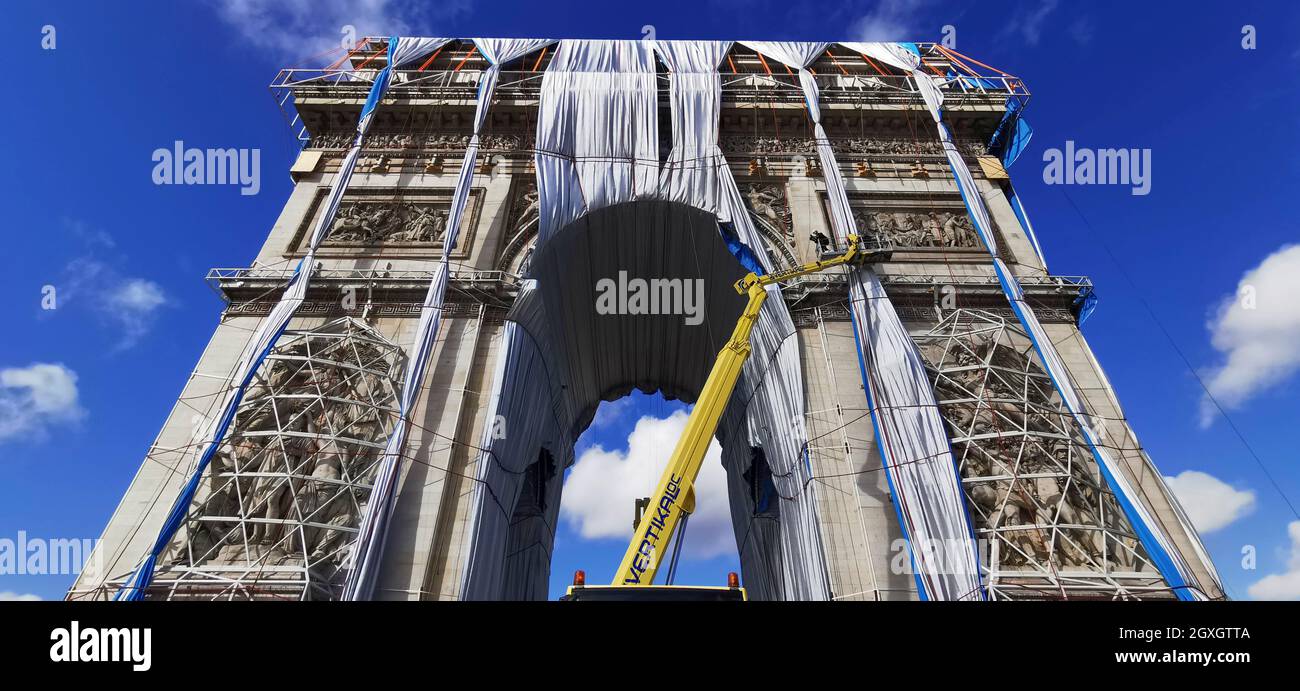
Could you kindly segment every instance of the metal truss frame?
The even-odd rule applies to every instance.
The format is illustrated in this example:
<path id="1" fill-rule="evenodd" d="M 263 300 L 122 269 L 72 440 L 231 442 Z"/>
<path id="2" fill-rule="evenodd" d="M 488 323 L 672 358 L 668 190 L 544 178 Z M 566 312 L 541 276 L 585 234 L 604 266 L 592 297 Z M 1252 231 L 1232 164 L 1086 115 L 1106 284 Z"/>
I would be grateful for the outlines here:
<path id="1" fill-rule="evenodd" d="M 278 72 L 269 87 L 284 118 L 296 138 L 305 146 L 311 138 L 296 108 L 296 100 L 306 98 L 337 99 L 350 97 L 359 109 L 380 70 L 386 65 L 386 55 L 353 51 L 352 59 L 329 67 L 285 67 Z M 820 69 L 814 75 L 823 103 L 867 104 L 885 108 L 922 107 L 914 77 L 909 74 L 883 74 L 851 72 L 836 60 L 836 70 Z M 1027 102 L 1030 93 L 1021 79 L 1004 73 L 973 76 L 958 74 L 952 58 L 934 43 L 917 43 L 918 49 L 932 69 L 946 71 L 936 75 L 945 94 L 945 110 L 1001 108 L 1008 96 L 1016 96 Z M 755 71 L 760 62 L 755 55 L 733 55 L 732 63 L 747 67 L 747 71 L 720 75 L 724 105 L 758 108 L 787 103 L 801 109 L 806 107 L 798 74 L 785 71 Z M 426 99 L 473 106 L 482 72 L 476 68 L 447 70 L 396 69 L 387 90 L 387 98 Z M 535 103 L 540 96 L 544 71 L 501 71 L 495 92 L 499 100 Z M 658 74 L 659 103 L 669 103 L 670 82 L 667 73 Z M 370 37 L 358 45 L 387 45 L 387 37 Z"/>
<path id="2" fill-rule="evenodd" d="M 404 361 L 402 349 L 356 319 L 345 317 L 315 328 L 286 331 L 262 364 L 205 476 L 180 532 L 160 561 L 148 599 L 264 599 L 335 600 L 343 579 L 352 543 L 387 439 L 398 416 Z"/>
<path id="3" fill-rule="evenodd" d="M 914 339 L 924 355 L 959 470 L 980 548 L 981 566 L 990 599 L 1171 599 L 1169 587 L 1151 561 L 1101 475 L 1089 447 L 1056 392 L 1028 337 L 1015 324 L 987 311 L 960 309 L 948 313 L 932 330 Z"/>

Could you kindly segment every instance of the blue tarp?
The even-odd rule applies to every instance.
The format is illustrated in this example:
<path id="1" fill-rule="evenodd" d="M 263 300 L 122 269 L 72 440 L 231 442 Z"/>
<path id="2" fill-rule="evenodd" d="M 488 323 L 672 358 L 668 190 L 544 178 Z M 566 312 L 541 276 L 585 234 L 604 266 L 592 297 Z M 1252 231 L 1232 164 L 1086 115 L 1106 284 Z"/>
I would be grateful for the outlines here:
<path id="1" fill-rule="evenodd" d="M 1017 97 L 1012 96 L 1006 100 L 1006 112 L 989 142 L 989 151 L 998 157 L 1008 169 L 1027 147 L 1032 137 L 1033 129 L 1023 118 L 1024 102 Z"/>
<path id="2" fill-rule="evenodd" d="M 399 41 L 398 37 L 391 37 L 388 46 L 388 57 L 387 64 L 377 75 L 361 111 L 360 120 L 363 121 L 376 108 L 390 81 L 394 58 L 394 53 Z"/>
<path id="3" fill-rule="evenodd" d="M 1098 302 L 1098 298 L 1091 287 L 1085 287 L 1080 289 L 1079 293 L 1073 301 L 1072 306 L 1072 311 L 1075 315 L 1077 324 L 1081 326 L 1095 310 Z"/>
<path id="4" fill-rule="evenodd" d="M 958 80 L 963 87 L 974 89 L 982 88 L 986 90 L 997 90 L 1001 89 L 1001 85 L 997 82 L 993 80 L 979 77 L 961 76 L 949 69 L 946 73 L 946 78 L 950 81 Z"/>
<path id="5" fill-rule="evenodd" d="M 757 275 L 761 276 L 765 274 L 764 268 L 753 250 L 740 241 L 731 223 L 719 223 L 719 229 L 728 249 L 745 268 Z"/>

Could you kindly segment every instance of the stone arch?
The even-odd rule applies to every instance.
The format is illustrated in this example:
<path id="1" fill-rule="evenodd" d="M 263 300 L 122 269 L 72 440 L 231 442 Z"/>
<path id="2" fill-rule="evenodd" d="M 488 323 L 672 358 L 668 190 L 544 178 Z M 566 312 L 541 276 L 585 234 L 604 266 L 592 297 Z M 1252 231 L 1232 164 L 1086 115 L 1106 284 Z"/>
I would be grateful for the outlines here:
<path id="1" fill-rule="evenodd" d="M 615 400 L 636 389 L 694 403 L 720 348 L 725 344 L 745 303 L 733 285 L 746 271 L 727 249 L 713 214 L 678 203 L 646 199 L 592 211 L 554 234 L 535 254 L 504 329 L 494 385 L 494 412 L 504 420 L 505 438 L 484 440 L 478 460 L 476 494 L 462 596 L 467 599 L 534 599 L 545 594 L 544 578 L 557 519 L 563 473 L 557 473 L 546 493 L 557 498 L 542 514 L 550 535 L 532 540 L 545 556 L 506 549 L 524 543 L 509 524 L 525 482 L 525 470 L 539 448 L 548 448 L 565 468 L 573 462 L 573 445 L 591 421 L 600 400 Z M 811 488 L 801 448 L 780 448 L 771 430 L 791 427 L 789 416 L 803 415 L 802 386 L 786 388 L 766 381 L 770 374 L 799 367 L 792 325 L 785 333 L 768 333 L 751 360 L 719 427 L 733 515 L 746 520 L 735 526 L 747 585 L 758 599 L 798 599 L 826 597 L 826 575 Z M 749 522 L 748 473 L 755 446 L 770 445 L 770 457 L 784 459 L 779 471 L 784 505 L 780 521 L 756 530 Z M 637 279 L 659 293 L 658 305 L 632 303 Z M 623 301 L 612 312 L 598 300 L 612 288 Z M 779 298 L 763 308 L 777 310 L 789 322 Z"/>
<path id="2" fill-rule="evenodd" d="M 523 276 L 526 272 L 531 253 L 535 251 L 538 238 L 538 216 L 525 210 L 515 222 L 515 227 L 511 228 L 503 246 L 497 257 L 495 269 Z M 792 268 L 800 263 L 796 255 L 794 247 L 782 238 L 782 232 L 768 220 L 750 212 L 749 216 L 761 238 L 767 255 L 772 258 L 778 269 Z"/>

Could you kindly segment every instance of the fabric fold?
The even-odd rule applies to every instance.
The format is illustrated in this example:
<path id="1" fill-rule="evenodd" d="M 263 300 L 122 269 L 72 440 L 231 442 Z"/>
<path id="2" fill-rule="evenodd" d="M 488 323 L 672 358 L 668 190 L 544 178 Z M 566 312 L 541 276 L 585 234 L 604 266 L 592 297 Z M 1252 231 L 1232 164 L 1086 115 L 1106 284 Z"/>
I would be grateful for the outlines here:
<path id="1" fill-rule="evenodd" d="M 907 539 L 920 595 L 925 599 L 966 600 L 983 598 L 975 539 L 945 427 L 920 354 L 874 272 L 867 266 L 850 271 L 850 311 L 858 346 L 862 378 L 868 395 L 879 448 L 901 527 Z M 832 231 L 841 244 L 849 234 L 857 234 L 843 179 L 832 147 L 821 122 L 818 86 L 806 67 L 825 51 L 827 44 L 773 43 L 746 43 L 758 51 L 797 70 L 814 126 L 816 145 L 830 203 Z M 892 64 L 905 62 L 907 56 L 877 44 L 854 44 Z"/>
<path id="2" fill-rule="evenodd" d="M 452 199 L 440 260 L 422 303 L 420 317 L 412 343 L 408 349 L 407 369 L 400 401 L 401 414 L 388 438 L 371 495 L 365 507 L 358 535 L 352 549 L 351 564 L 341 597 L 345 600 L 365 600 L 373 597 L 386 538 L 396 500 L 404 452 L 410 428 L 409 418 L 416 404 L 441 324 L 441 317 L 450 270 L 449 254 L 456 247 L 460 227 L 471 188 L 480 142 L 480 132 L 493 97 L 501 64 L 534 51 L 552 42 L 546 39 L 475 39 L 475 44 L 490 63 L 479 84 L 473 133 L 465 151 Z M 424 55 L 442 45 L 430 46 L 429 39 L 402 39 L 399 43 L 399 51 L 403 41 L 417 41 Z"/>
<path id="3" fill-rule="evenodd" d="M 539 235 L 542 240 L 588 211 L 656 194 L 659 167 L 656 74 L 651 43 L 646 41 L 561 40 L 544 76 L 538 118 L 536 163 L 542 212 Z M 578 126 L 580 122 L 605 124 L 603 129 Z"/>

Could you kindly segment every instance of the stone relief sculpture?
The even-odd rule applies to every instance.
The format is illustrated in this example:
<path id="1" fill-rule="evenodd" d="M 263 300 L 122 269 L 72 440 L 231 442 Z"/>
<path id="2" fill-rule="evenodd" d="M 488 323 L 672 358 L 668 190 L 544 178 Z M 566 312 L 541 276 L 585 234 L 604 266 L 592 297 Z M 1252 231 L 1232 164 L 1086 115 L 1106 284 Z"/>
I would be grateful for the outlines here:
<path id="1" fill-rule="evenodd" d="M 892 155 L 912 157 L 923 155 L 943 156 L 944 152 L 939 142 L 934 139 L 859 137 L 843 137 L 832 134 L 830 138 L 836 153 L 854 155 Z M 743 135 L 726 135 L 720 138 L 720 145 L 724 152 L 731 154 L 809 154 L 816 151 L 816 143 L 813 138 L 801 136 Z M 963 154 L 970 156 L 986 155 L 984 143 L 974 140 L 957 140 L 956 145 Z"/>
<path id="2" fill-rule="evenodd" d="M 381 243 L 410 244 L 439 242 L 445 237 L 446 225 L 450 211 L 449 206 L 417 201 L 382 202 L 374 201 L 344 201 L 340 206 L 325 242 L 329 244 L 358 244 L 369 245 Z"/>
<path id="3" fill-rule="evenodd" d="M 510 216 L 510 228 L 520 229 L 536 223 L 540 211 L 539 196 L 535 182 L 530 181 L 513 200 Z"/>
<path id="4" fill-rule="evenodd" d="M 1090 450 L 1022 334 L 999 317 L 973 310 L 956 310 L 918 340 L 947 426 L 978 539 L 991 593 L 995 598 L 1021 598 L 1070 590 L 1069 573 L 1105 574 L 1126 584 L 1138 598 L 1144 590 L 1169 595 L 1113 495 L 1104 484 Z"/>
<path id="5" fill-rule="evenodd" d="M 223 444 L 214 457 L 182 531 L 164 559 L 162 567 L 184 574 L 172 582 L 174 596 L 219 586 L 220 575 L 255 567 L 294 575 L 289 586 L 306 599 L 330 599 L 334 594 L 393 420 L 401 384 L 400 350 L 358 321 L 346 317 L 311 332 L 287 332 L 262 367 L 239 408 Z"/>
<path id="6" fill-rule="evenodd" d="M 442 133 L 419 134 L 405 133 L 380 133 L 367 134 L 363 142 L 363 147 L 366 151 L 399 150 L 408 150 L 458 153 L 464 151 L 470 140 L 470 134 Z M 532 151 L 534 135 L 525 133 L 511 134 L 482 134 L 480 141 L 480 151 Z M 345 150 L 351 147 L 355 140 L 355 133 L 346 131 L 315 135 L 308 143 L 308 148 Z"/>
<path id="7" fill-rule="evenodd" d="M 787 242 L 792 238 L 793 226 L 791 215 L 784 187 L 781 183 L 743 183 L 739 185 L 741 193 L 751 213 L 783 236 Z"/>
<path id="8" fill-rule="evenodd" d="M 895 248 L 951 248 L 978 249 L 982 247 L 977 233 L 968 215 L 964 212 L 930 211 L 872 211 L 869 205 L 853 204 L 852 210 L 856 226 L 871 234 L 885 236 Z"/>
<path id="9" fill-rule="evenodd" d="M 528 247 L 525 251 L 518 270 L 518 275 L 523 276 L 527 276 L 531 266 L 531 262 L 536 248 L 535 244 Z"/>
<path id="10" fill-rule="evenodd" d="M 534 179 L 519 182 L 512 192 L 507 222 L 509 237 L 498 258 L 496 266 L 498 270 L 514 273 L 520 276 L 526 275 L 531 264 L 532 251 L 535 246 L 540 207 L 539 196 Z"/>

